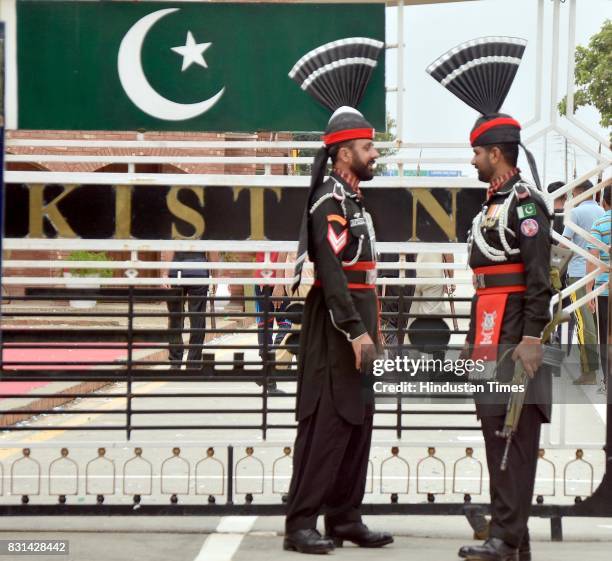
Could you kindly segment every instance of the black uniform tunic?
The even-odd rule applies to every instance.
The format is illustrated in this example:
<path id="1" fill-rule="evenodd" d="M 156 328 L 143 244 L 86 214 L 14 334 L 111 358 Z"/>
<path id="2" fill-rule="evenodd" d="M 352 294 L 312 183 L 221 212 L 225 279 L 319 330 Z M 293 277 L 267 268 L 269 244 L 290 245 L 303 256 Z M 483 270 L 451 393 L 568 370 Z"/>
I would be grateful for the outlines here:
<path id="1" fill-rule="evenodd" d="M 372 222 L 359 196 L 340 178 L 333 175 L 317 189 L 310 200 L 308 232 L 308 252 L 315 269 L 315 283 L 306 300 L 300 339 L 296 417 L 299 423 L 294 452 L 294 469 L 290 487 L 286 526 L 288 532 L 315 527 L 317 514 L 325 512 L 327 526 L 362 520 L 359 511 L 365 488 L 372 427 L 373 406 L 371 389 L 364 382 L 364 375 L 356 369 L 351 341 L 368 332 L 373 341 L 378 342 L 378 306 L 375 289 L 375 236 Z"/>
<path id="2" fill-rule="evenodd" d="M 504 251 L 502 260 L 493 260 L 472 241 L 470 245 L 469 265 L 473 269 L 511 263 L 522 263 L 525 269 L 524 278 L 525 292 L 509 293 L 502 321 L 498 345 L 506 347 L 518 344 L 524 336 L 539 337 L 550 318 L 549 308 L 552 293 L 550 283 L 551 214 L 542 198 L 533 188 L 526 185 L 517 174 L 506 182 L 497 192 L 486 201 L 479 223 L 473 225 L 470 238 L 474 238 L 474 229 L 479 228 L 487 245 L 495 250 Z M 491 535 L 517 547 L 528 538 L 527 523 L 534 487 L 541 423 L 550 421 L 550 371 L 542 366 L 530 383 L 517 434 L 513 441 L 506 471 L 500 471 L 500 465 L 506 441 L 495 434 L 503 425 L 507 405 L 500 399 L 500 395 L 475 395 L 477 413 L 481 420 L 489 469 L 492 518 L 491 523 Z M 514 372 L 514 362 L 509 357 L 498 367 L 497 380 L 510 383 Z M 470 327 L 467 337 L 468 344 L 474 343 L 477 328 L 476 309 L 479 295 L 475 295 L 472 303 Z M 499 233 L 499 219 L 506 220 L 505 233 L 510 250 L 521 250 L 511 254 L 504 248 Z M 500 207 L 508 198 L 512 197 L 504 217 Z"/>

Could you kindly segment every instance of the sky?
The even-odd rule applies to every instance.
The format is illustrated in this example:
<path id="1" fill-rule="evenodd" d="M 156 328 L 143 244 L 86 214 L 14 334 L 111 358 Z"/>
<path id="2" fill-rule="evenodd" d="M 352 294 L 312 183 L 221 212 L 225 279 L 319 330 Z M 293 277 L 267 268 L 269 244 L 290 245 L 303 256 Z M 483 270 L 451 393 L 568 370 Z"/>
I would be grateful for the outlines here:
<path id="1" fill-rule="evenodd" d="M 470 130 L 477 116 L 476 112 L 454 96 L 426 73 L 425 68 L 440 55 L 464 41 L 485 35 L 505 35 L 525 38 L 529 42 L 513 85 L 502 109 L 524 123 L 535 115 L 537 72 L 536 56 L 538 0 L 475 0 L 455 3 L 404 7 L 405 77 L 403 139 L 410 142 L 466 142 Z M 523 131 L 523 140 L 550 123 L 553 10 L 553 0 L 544 0 L 544 34 L 542 108 L 541 120 Z M 576 0 L 576 43 L 586 46 L 591 36 L 599 31 L 606 18 L 612 19 L 612 0 Z M 565 140 L 557 133 L 549 133 L 544 162 L 544 141 L 536 141 L 529 146 L 538 161 L 538 168 L 546 183 L 565 178 Z M 565 95 L 567 79 L 567 53 L 570 0 L 560 4 L 560 52 L 558 70 L 558 101 Z M 595 159 L 580 149 L 574 150 L 571 144 L 568 151 L 570 180 L 573 173 L 575 160 L 578 176 L 595 167 Z M 584 124 L 595 129 L 603 138 L 609 135 L 598 123 L 600 114 L 593 108 L 582 108 L 575 114 Z M 596 151 L 599 144 L 566 119 L 559 119 L 560 126 Z M 388 50 L 386 62 L 386 83 L 390 87 L 397 85 L 396 51 Z M 397 8 L 387 8 L 387 43 L 397 42 Z M 424 149 L 422 157 L 470 157 L 471 150 L 444 150 Z M 422 164 L 421 169 L 461 169 L 465 175 L 476 176 L 473 167 L 458 164 L 434 165 Z M 397 118 L 396 105 L 397 94 L 390 92 L 387 96 L 387 110 L 393 118 Z M 519 165 L 525 170 L 529 168 L 523 158 Z M 418 151 L 408 151 L 411 156 L 418 157 Z"/>

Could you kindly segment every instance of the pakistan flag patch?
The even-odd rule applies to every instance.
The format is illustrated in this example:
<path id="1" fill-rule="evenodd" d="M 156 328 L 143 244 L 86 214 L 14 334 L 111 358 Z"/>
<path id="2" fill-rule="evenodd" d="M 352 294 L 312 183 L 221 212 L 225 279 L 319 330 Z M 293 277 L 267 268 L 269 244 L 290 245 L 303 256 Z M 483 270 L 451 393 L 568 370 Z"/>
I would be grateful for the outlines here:
<path id="1" fill-rule="evenodd" d="M 529 204 L 522 205 L 517 207 L 517 214 L 519 219 L 524 219 L 530 217 L 536 216 L 536 208 L 535 203 L 527 203 Z"/>

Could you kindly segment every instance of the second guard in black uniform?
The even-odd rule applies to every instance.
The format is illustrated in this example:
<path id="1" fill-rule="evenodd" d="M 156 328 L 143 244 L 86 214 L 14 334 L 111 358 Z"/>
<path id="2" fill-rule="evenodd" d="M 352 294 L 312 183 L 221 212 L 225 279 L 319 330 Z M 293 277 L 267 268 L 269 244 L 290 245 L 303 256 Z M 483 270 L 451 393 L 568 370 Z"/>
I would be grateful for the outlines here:
<path id="1" fill-rule="evenodd" d="M 379 342 L 374 226 L 359 186 L 360 182 L 372 179 L 375 160 L 379 155 L 373 144 L 374 129 L 356 109 L 383 45 L 370 39 L 354 38 L 326 44 L 301 58 L 289 74 L 299 85 L 333 112 L 323 137 L 324 145 L 317 154 L 313 166 L 310 190 L 301 227 L 294 290 L 299 286 L 304 261 L 308 255 L 315 267 L 315 282 L 306 299 L 300 338 L 296 416 L 298 425 L 288 503 L 284 549 L 308 553 L 327 553 L 347 540 L 363 547 L 381 547 L 393 541 L 391 534 L 371 531 L 361 521 L 360 508 L 365 490 L 373 420 L 373 398 L 360 367 L 362 353 Z M 326 537 L 322 537 L 316 529 L 318 514 L 325 514 Z M 324 181 L 328 158 L 332 159 L 332 174 Z"/>
<path id="2" fill-rule="evenodd" d="M 550 401 L 538 397 L 548 395 L 549 373 L 540 367 L 542 358 L 541 334 L 550 317 L 550 301 L 552 294 L 550 283 L 551 222 L 553 211 L 551 203 L 521 177 L 517 162 L 521 125 L 509 115 L 498 113 L 512 83 L 526 45 L 526 40 L 508 37 L 483 37 L 457 46 L 430 65 L 427 71 L 445 87 L 481 114 L 469 136 L 474 152 L 472 163 L 477 168 L 479 180 L 489 183 L 486 200 L 480 213 L 474 218 L 469 239 L 469 264 L 473 271 L 476 293 L 472 302 L 470 326 L 466 341 L 473 358 L 497 362 L 496 381 L 510 383 L 514 372 L 514 361 L 520 359 L 531 380 L 516 435 L 512 443 L 506 469 L 500 468 L 506 442 L 498 435 L 504 424 L 507 398 L 496 392 L 475 396 L 477 413 L 481 421 L 490 480 L 491 514 L 489 538 L 483 545 L 461 547 L 458 556 L 475 561 L 530 561 L 531 555 L 527 524 L 533 495 L 541 424 L 550 421 Z M 532 155 L 525 150 L 534 179 L 539 189 L 539 180 Z M 504 347 L 515 346 L 512 356 L 502 360 Z"/>

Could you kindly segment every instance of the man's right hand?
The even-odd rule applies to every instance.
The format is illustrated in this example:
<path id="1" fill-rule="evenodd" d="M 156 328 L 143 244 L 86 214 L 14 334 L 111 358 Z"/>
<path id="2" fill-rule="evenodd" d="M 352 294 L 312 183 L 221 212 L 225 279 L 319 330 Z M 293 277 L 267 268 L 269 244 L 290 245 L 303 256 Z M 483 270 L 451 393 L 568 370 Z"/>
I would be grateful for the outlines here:
<path id="1" fill-rule="evenodd" d="M 362 335 L 351 341 L 351 343 L 355 356 L 355 366 L 357 370 L 361 370 L 362 360 L 362 354 L 365 353 L 371 354 L 373 359 L 375 353 L 375 349 L 373 341 L 367 332 Z"/>
<path id="2" fill-rule="evenodd" d="M 168 289 L 171 287 L 169 283 L 169 279 L 168 274 L 162 274 L 162 278 L 164 282 L 161 284 L 162 288 L 164 288 Z"/>

